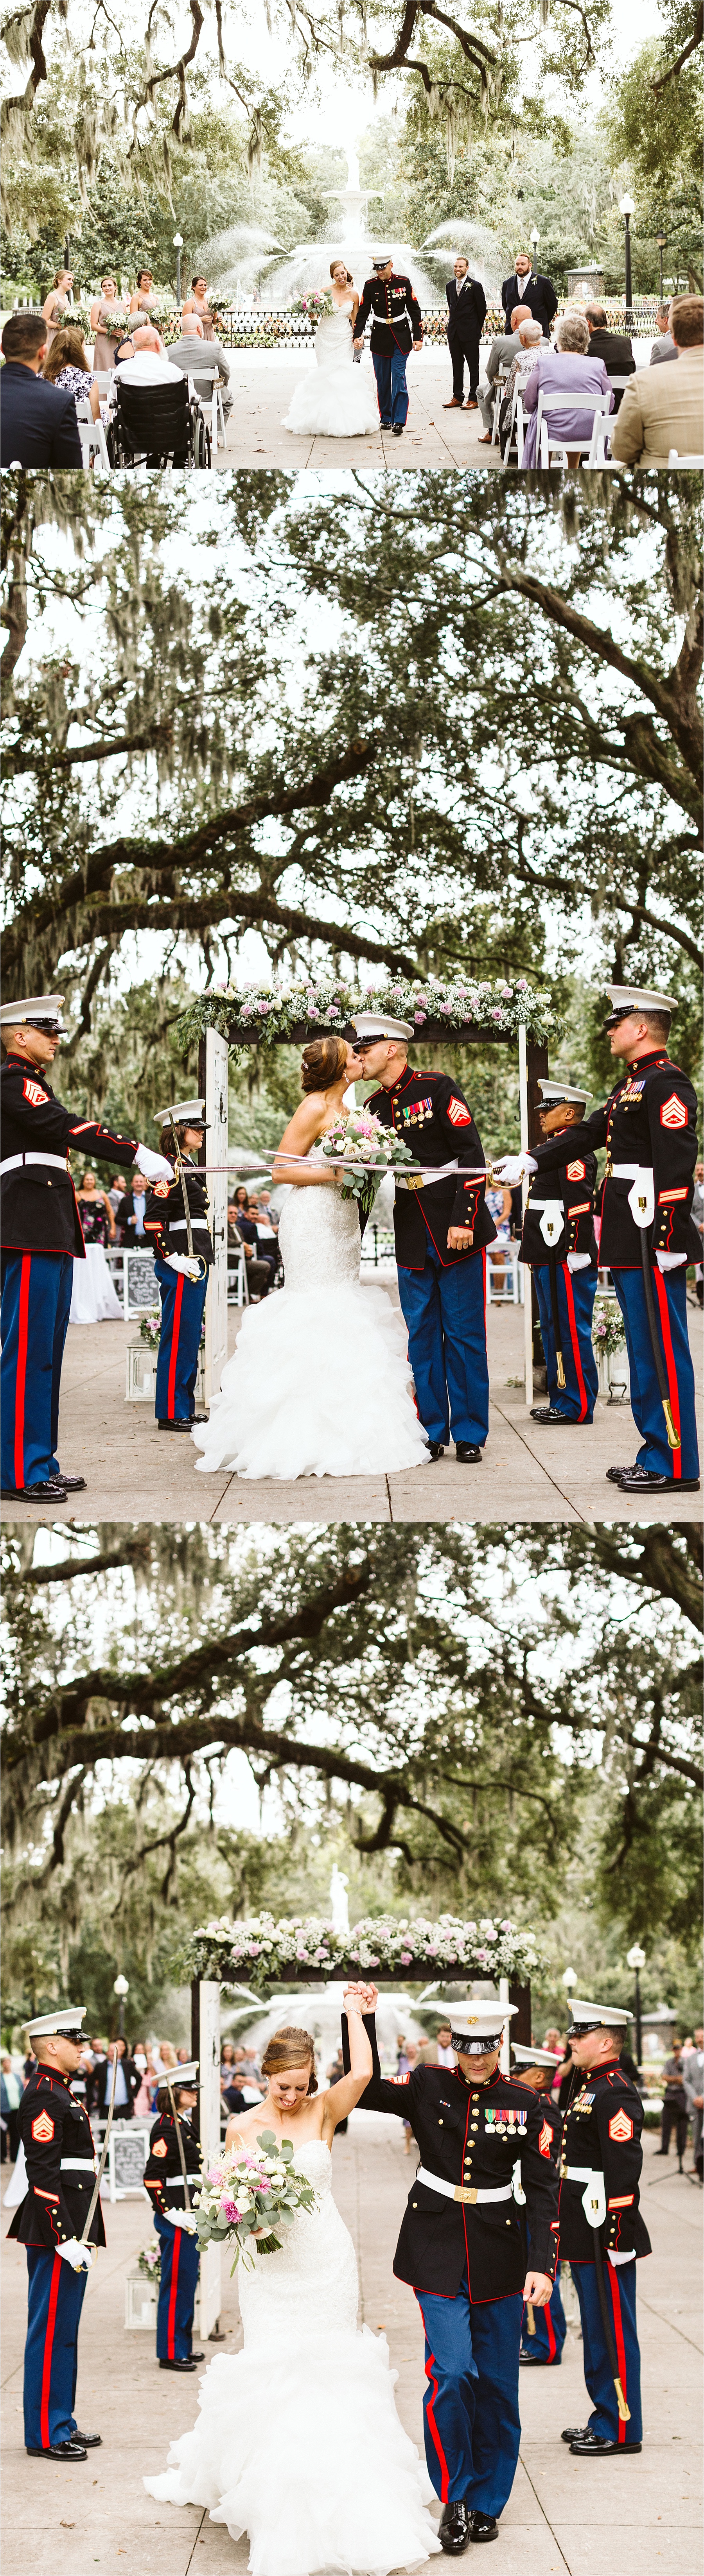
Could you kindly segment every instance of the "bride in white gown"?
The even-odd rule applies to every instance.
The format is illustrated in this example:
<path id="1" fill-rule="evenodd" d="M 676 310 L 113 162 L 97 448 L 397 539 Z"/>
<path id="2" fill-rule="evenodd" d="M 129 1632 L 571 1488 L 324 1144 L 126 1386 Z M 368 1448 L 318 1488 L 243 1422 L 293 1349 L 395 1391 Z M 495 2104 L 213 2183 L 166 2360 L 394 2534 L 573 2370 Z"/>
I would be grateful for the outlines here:
<path id="1" fill-rule="evenodd" d="M 289 410 L 282 425 L 290 431 L 325 434 L 338 437 L 362 435 L 379 429 L 379 415 L 376 395 L 362 364 L 356 365 L 353 358 L 353 328 L 360 302 L 355 290 L 348 282 L 346 264 L 342 260 L 331 265 L 333 314 L 320 320 L 315 337 L 316 371 L 310 369 L 295 387 Z"/>
<path id="2" fill-rule="evenodd" d="M 341 1197 L 341 1176 L 323 1156 L 320 1139 L 343 1109 L 344 1092 L 363 1068 L 346 1041 L 333 1036 L 313 1042 L 304 1050 L 302 1068 L 304 1099 L 286 1129 L 274 1166 L 277 1179 L 294 1183 L 280 1216 L 279 1241 L 285 1269 L 285 1288 L 244 1312 L 235 1351 L 223 1370 L 220 1396 L 212 1398 L 209 1421 L 193 1431 L 201 1474 L 232 1466 L 242 1478 L 294 1480 L 306 1475 L 343 1477 L 391 1473 L 428 1463 L 429 1447 L 412 1399 L 406 1329 L 385 1291 L 360 1284 L 360 1234 L 357 1201 Z M 306 1159 L 300 1164 L 286 1162 L 287 1152 Z"/>
<path id="3" fill-rule="evenodd" d="M 332 2199 L 332 2142 L 335 2126 L 353 2110 L 371 2074 L 371 2049 L 361 2016 L 370 2006 L 370 1990 L 355 1984 L 346 1993 L 352 2073 L 318 2097 L 311 2037 L 289 2026 L 272 2036 L 262 2062 L 269 2084 L 265 2101 L 228 2124 L 227 2143 L 254 2143 L 264 2128 L 295 2143 L 295 2163 L 314 2183 L 317 2203 L 310 2214 L 299 2211 L 280 2248 L 238 2273 L 245 2348 L 236 2355 L 214 2358 L 199 2384 L 200 2417 L 193 2430 L 172 2444 L 166 2473 L 143 2481 L 156 2500 L 207 2507 L 212 2522 L 225 2524 L 232 2539 L 250 2534 L 249 2576 L 380 2576 L 423 2567 L 441 2546 L 427 2507 L 434 2500 L 427 2471 L 396 2413 L 386 2337 L 357 2326 L 358 2283 L 354 2246 Z"/>

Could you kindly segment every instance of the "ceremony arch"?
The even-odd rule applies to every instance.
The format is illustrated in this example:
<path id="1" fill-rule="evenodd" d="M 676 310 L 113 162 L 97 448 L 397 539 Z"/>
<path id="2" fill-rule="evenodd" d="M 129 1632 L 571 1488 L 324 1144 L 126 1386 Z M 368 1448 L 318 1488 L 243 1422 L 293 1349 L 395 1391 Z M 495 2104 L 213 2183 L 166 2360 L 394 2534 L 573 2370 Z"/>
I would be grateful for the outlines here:
<path id="1" fill-rule="evenodd" d="M 516 1050 L 521 1144 L 523 1151 L 540 1138 L 538 1081 L 549 1073 L 548 1035 L 558 1030 L 549 995 L 535 992 L 522 977 L 514 984 L 428 978 L 411 984 L 391 977 L 385 985 L 357 991 L 327 972 L 283 987 L 250 985 L 240 990 L 212 991 L 194 1001 L 178 1025 L 184 1050 L 198 1039 L 198 1089 L 205 1098 L 208 1130 L 199 1159 L 214 1168 L 210 1191 L 215 1257 L 214 1273 L 206 1308 L 205 1393 L 206 1403 L 227 1359 L 227 1233 L 228 1059 L 231 1050 L 243 1055 L 256 1048 L 260 1061 L 277 1045 L 304 1045 L 315 1038 L 346 1032 L 356 1011 L 374 1009 L 412 1022 L 417 1033 L 413 1043 L 439 1047 L 503 1046 Z M 533 1403 L 533 1327 L 538 1311 L 533 1292 L 524 1301 L 525 1388 L 527 1408 Z"/>
<path id="2" fill-rule="evenodd" d="M 451 2005 L 451 1987 L 465 1991 L 468 1983 L 488 1982 L 497 1987 L 500 2003 L 516 2005 L 511 2036 L 525 2046 L 531 2043 L 531 1973 L 542 1964 L 539 1943 L 531 1931 L 507 1919 L 497 1925 L 493 1918 L 465 1920 L 444 1914 L 435 1924 L 418 1915 L 409 1919 L 367 1917 L 343 1932 L 318 1917 L 276 1919 L 266 1912 L 237 1922 L 223 1916 L 196 1930 L 185 1960 L 191 1975 L 191 2055 L 199 2060 L 201 2146 L 205 2165 L 220 2153 L 221 1991 L 246 1987 L 266 2005 L 270 1990 L 320 1987 L 335 1981 L 369 1976 L 383 1989 L 421 1984 L 430 2002 L 433 1988 Z M 200 2257 L 200 2333 L 215 2334 L 221 2306 L 221 2248 L 211 2245 Z M 508 2042 L 503 2043 L 502 2064 L 508 2069 Z"/>

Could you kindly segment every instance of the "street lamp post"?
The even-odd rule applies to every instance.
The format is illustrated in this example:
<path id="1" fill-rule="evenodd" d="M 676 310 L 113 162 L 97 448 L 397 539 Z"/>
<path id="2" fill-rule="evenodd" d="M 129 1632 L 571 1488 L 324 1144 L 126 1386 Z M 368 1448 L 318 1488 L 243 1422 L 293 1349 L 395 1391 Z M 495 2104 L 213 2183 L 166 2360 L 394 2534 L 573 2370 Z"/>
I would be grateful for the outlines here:
<path id="1" fill-rule="evenodd" d="M 620 201 L 619 210 L 625 221 L 625 288 L 626 318 L 630 320 L 632 309 L 631 237 L 630 232 L 630 220 L 635 211 L 634 201 L 626 194 Z"/>
<path id="2" fill-rule="evenodd" d="M 183 247 L 183 238 L 178 231 L 173 238 L 173 245 L 176 251 L 176 300 L 179 307 L 181 302 L 181 251 Z"/>
<path id="3" fill-rule="evenodd" d="M 660 300 L 661 306 L 664 301 L 664 288 L 663 257 L 668 238 L 660 228 L 656 236 L 656 240 L 659 256 Z"/>
<path id="4" fill-rule="evenodd" d="M 645 1964 L 646 1954 L 639 1944 L 633 1944 L 627 1955 L 627 1963 L 635 1971 L 635 1994 L 636 2052 L 637 2062 L 640 2069 L 642 2054 L 642 2013 L 640 1983 L 640 1971 Z"/>
<path id="5" fill-rule="evenodd" d="M 124 2039 L 124 2023 L 125 2001 L 129 1991 L 129 1981 L 121 1974 L 114 1980 L 113 1991 L 119 2000 L 119 2025 L 118 2036 Z"/>

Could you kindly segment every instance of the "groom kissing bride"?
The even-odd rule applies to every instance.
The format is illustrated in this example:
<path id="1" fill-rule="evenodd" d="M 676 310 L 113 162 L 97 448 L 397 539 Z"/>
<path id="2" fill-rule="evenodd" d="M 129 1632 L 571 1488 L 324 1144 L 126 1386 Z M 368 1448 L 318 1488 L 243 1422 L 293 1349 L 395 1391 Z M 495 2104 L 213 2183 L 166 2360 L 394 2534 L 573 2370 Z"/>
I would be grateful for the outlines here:
<path id="1" fill-rule="evenodd" d="M 488 1430 L 488 1376 L 485 1311 L 485 1250 L 497 1232 L 485 1202 L 486 1170 L 480 1138 L 462 1090 L 452 1077 L 436 1070 L 411 1071 L 407 1061 L 412 1025 L 369 1011 L 352 1021 L 353 1041 L 331 1034 L 304 1047 L 301 1070 L 302 1101 L 289 1122 L 274 1160 L 274 1180 L 290 1185 L 278 1232 L 286 1279 L 283 1292 L 246 1311 L 207 1423 L 193 1431 L 201 1474 L 229 1468 L 247 1479 L 384 1475 L 438 1460 L 452 1435 L 459 1464 L 480 1464 Z M 396 1173 L 395 1241 L 404 1332 L 385 1290 L 360 1284 L 360 1227 L 356 1197 L 349 1192 L 349 1165 L 333 1160 L 325 1141 L 345 1128 L 349 1087 L 365 1076 L 379 1085 L 367 1104 L 371 1137 L 389 1128 L 421 1170 Z"/>

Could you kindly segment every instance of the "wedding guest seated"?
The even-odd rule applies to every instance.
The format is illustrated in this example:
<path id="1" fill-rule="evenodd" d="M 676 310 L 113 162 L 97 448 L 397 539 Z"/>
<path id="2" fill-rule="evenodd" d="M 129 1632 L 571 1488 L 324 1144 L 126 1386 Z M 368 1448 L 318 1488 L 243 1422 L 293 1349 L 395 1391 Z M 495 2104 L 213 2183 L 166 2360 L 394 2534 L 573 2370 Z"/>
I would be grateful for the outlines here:
<path id="1" fill-rule="evenodd" d="M 491 343 L 487 360 L 487 386 L 477 385 L 477 399 L 484 423 L 484 435 L 480 434 L 479 443 L 491 442 L 497 386 L 496 380 L 500 372 L 508 371 L 521 346 L 519 335 L 521 326 L 533 319 L 528 308 L 519 304 L 514 307 L 510 329 Z"/>
<path id="2" fill-rule="evenodd" d="M 2 371 L 2 402 L 0 412 L 0 465 L 7 467 L 17 464 L 37 469 L 51 466 L 82 469 L 82 455 L 73 393 L 44 381 L 39 374 L 48 347 L 46 322 L 40 315 L 25 312 L 12 315 L 4 325 L 0 344 L 5 362 Z"/>
<path id="3" fill-rule="evenodd" d="M 590 355 L 588 324 L 581 314 L 565 313 L 557 324 L 554 347 L 542 349 L 527 383 L 523 399 L 524 409 L 530 415 L 522 459 L 522 470 L 532 470 L 541 463 L 537 452 L 537 409 L 540 390 L 550 397 L 564 396 L 564 407 L 551 414 L 549 424 L 550 436 L 564 441 L 570 466 L 579 462 L 579 450 L 570 442 L 590 438 L 593 422 L 593 405 L 600 394 L 608 395 L 607 411 L 613 411 L 614 397 L 603 361 Z"/>
<path id="4" fill-rule="evenodd" d="M 154 324 L 147 322 L 132 327 L 130 340 L 123 342 L 118 349 L 116 362 L 119 369 L 120 379 L 131 385 L 142 386 L 152 383 L 168 383 L 170 368 L 164 344 Z"/>
<path id="5" fill-rule="evenodd" d="M 72 393 L 75 400 L 89 400 L 93 421 L 99 417 L 100 404 L 97 383 L 85 349 L 85 339 L 82 327 L 73 323 L 55 333 L 42 365 L 42 379 Z"/>
<path id="6" fill-rule="evenodd" d="M 649 362 L 651 366 L 677 358 L 679 353 L 673 338 L 670 326 L 671 301 L 658 305 L 656 312 L 656 326 L 659 337 L 653 341 Z"/>
<path id="7" fill-rule="evenodd" d="M 233 406 L 233 397 L 230 391 L 230 364 L 225 352 L 212 327 L 206 332 L 204 321 L 195 310 L 184 307 L 182 318 L 182 337 L 167 349 L 168 363 L 191 377 L 196 392 L 206 401 L 212 396 L 213 382 L 218 381 L 226 422 Z"/>
<path id="8" fill-rule="evenodd" d="M 256 1226 L 247 1211 L 247 1194 L 238 1190 L 235 1202 L 228 1204 L 228 1243 L 235 1249 L 243 1248 L 247 1267 L 247 1283 L 250 1297 L 255 1301 L 266 1296 L 271 1285 L 272 1269 L 270 1262 L 259 1257 L 256 1246 Z M 240 1202 L 244 1198 L 244 1207 Z"/>
<path id="9" fill-rule="evenodd" d="M 609 330 L 607 313 L 602 306 L 594 303 L 585 306 L 585 314 L 590 336 L 590 351 L 592 356 L 602 359 L 609 377 L 629 375 L 635 373 L 635 362 L 630 337 Z M 623 393 L 619 391 L 615 397 L 615 412 L 619 409 Z"/>
<path id="10" fill-rule="evenodd" d="M 680 456 L 695 455 L 700 458 L 704 450 L 704 388 L 701 350 L 704 338 L 704 299 L 700 296 L 688 295 L 673 299 L 670 310 L 670 326 L 677 353 L 677 368 L 641 369 L 626 390 L 612 438 L 612 455 L 623 463 L 667 467 L 671 449 Z"/>
<path id="11" fill-rule="evenodd" d="M 511 426 L 515 395 L 521 393 L 537 361 L 539 351 L 544 342 L 539 322 L 534 320 L 521 324 L 519 330 L 519 349 L 510 367 L 499 418 L 499 438 L 503 460 L 510 440 Z"/>

